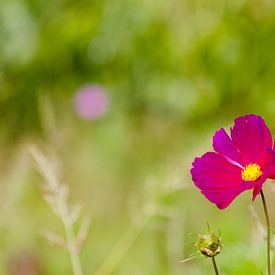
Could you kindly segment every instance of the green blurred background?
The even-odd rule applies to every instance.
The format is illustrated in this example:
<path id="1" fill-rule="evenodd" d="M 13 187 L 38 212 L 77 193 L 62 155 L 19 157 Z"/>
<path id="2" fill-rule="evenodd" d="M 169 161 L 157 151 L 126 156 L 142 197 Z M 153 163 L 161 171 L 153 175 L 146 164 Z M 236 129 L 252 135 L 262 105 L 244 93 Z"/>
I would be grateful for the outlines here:
<path id="1" fill-rule="evenodd" d="M 259 274 L 265 270 L 265 246 L 260 229 L 248 208 L 251 200 L 250 191 L 243 194 L 228 209 L 221 211 L 207 201 L 193 185 L 189 172 L 193 158 L 211 149 L 212 135 L 215 130 L 232 124 L 234 117 L 247 113 L 261 114 L 275 134 L 275 4 L 270 0 L 234 0 L 230 1 L 212 0 L 86 0 L 1 0 L 0 11 L 0 156 L 0 274 L 24 275 L 41 274 L 72 274 L 70 260 L 66 251 L 49 243 L 40 233 L 45 229 L 62 232 L 62 226 L 43 198 L 42 184 L 44 180 L 39 174 L 28 150 L 30 144 L 35 144 L 44 152 L 54 152 L 62 164 L 61 178 L 70 188 L 69 203 L 78 202 L 83 206 L 82 215 L 91 218 L 90 230 L 80 256 L 84 274 L 110 275 L 213 274 L 211 261 L 199 255 L 191 261 L 179 263 L 197 250 L 194 244 L 198 236 L 187 233 L 205 233 L 207 219 L 213 230 L 221 230 L 224 247 L 217 259 L 222 274 Z M 92 121 L 83 120 L 74 112 L 73 103 L 76 91 L 85 84 L 99 85 L 106 89 L 110 99 L 109 110 L 102 118 Z M 266 184 L 266 195 L 270 206 L 274 203 L 272 185 Z M 262 222 L 262 208 L 258 200 L 253 205 Z"/>

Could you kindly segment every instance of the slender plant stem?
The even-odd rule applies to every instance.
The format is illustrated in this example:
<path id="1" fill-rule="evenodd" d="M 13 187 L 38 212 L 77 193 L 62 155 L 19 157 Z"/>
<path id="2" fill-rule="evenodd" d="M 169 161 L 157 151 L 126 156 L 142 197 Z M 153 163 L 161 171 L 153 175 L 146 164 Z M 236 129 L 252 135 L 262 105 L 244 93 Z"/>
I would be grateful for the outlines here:
<path id="1" fill-rule="evenodd" d="M 270 254 L 271 246 L 271 234 L 270 221 L 268 212 L 265 198 L 262 189 L 261 191 L 261 196 L 264 210 L 266 222 L 267 232 L 267 274 L 270 275 L 271 275 L 271 258 Z"/>
<path id="2" fill-rule="evenodd" d="M 69 222 L 69 224 L 63 221 L 65 231 L 67 242 L 68 250 L 70 257 L 72 265 L 74 275 L 83 275 L 82 269 L 78 253 L 75 251 L 74 247 L 75 241 L 75 237 L 72 226 Z"/>
<path id="3" fill-rule="evenodd" d="M 212 261 L 215 272 L 216 275 L 219 275 L 219 273 L 215 259 L 214 255 L 212 258 Z"/>

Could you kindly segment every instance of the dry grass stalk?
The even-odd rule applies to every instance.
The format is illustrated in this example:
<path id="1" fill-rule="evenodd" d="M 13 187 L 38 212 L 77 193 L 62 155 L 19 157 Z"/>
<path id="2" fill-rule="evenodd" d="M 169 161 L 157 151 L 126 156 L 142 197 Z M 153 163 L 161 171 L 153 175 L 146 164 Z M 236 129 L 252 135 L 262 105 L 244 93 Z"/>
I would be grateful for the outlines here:
<path id="1" fill-rule="evenodd" d="M 63 225 L 65 234 L 65 239 L 57 234 L 52 232 L 46 231 L 42 234 L 52 243 L 64 247 L 69 253 L 74 274 L 75 275 L 82 275 L 83 273 L 79 257 L 80 252 L 87 235 L 89 227 L 89 219 L 83 219 L 78 232 L 76 235 L 74 228 L 75 224 L 78 220 L 81 209 L 81 205 L 77 205 L 70 207 L 68 203 L 68 195 L 69 191 L 68 186 L 60 182 L 60 178 L 58 174 L 59 170 L 54 159 L 47 159 L 36 147 L 32 146 L 30 148 L 30 152 L 37 164 L 39 171 L 45 180 L 43 188 L 44 190 L 44 198 L 53 211 L 60 219 Z"/>

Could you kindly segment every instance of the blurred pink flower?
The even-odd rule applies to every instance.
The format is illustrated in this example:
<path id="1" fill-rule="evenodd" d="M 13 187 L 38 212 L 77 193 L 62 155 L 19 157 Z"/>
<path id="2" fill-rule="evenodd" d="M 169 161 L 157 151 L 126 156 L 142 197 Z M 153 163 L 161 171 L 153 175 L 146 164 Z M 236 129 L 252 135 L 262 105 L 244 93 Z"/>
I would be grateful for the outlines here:
<path id="1" fill-rule="evenodd" d="M 88 85 L 79 89 L 76 93 L 74 101 L 75 112 L 77 113 L 80 118 L 87 120 L 95 120 L 102 117 L 108 110 L 109 106 L 109 99 L 108 95 L 103 87 L 98 86 L 94 85 Z"/>

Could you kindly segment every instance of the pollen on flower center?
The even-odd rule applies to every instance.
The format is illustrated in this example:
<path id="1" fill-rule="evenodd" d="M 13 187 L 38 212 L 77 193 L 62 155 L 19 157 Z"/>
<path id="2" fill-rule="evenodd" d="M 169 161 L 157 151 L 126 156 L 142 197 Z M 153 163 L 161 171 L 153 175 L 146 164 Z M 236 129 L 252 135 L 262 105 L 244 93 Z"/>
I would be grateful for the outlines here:
<path id="1" fill-rule="evenodd" d="M 242 180 L 247 181 L 255 181 L 263 174 L 259 165 L 254 163 L 255 164 L 250 164 L 246 165 L 242 172 Z"/>

